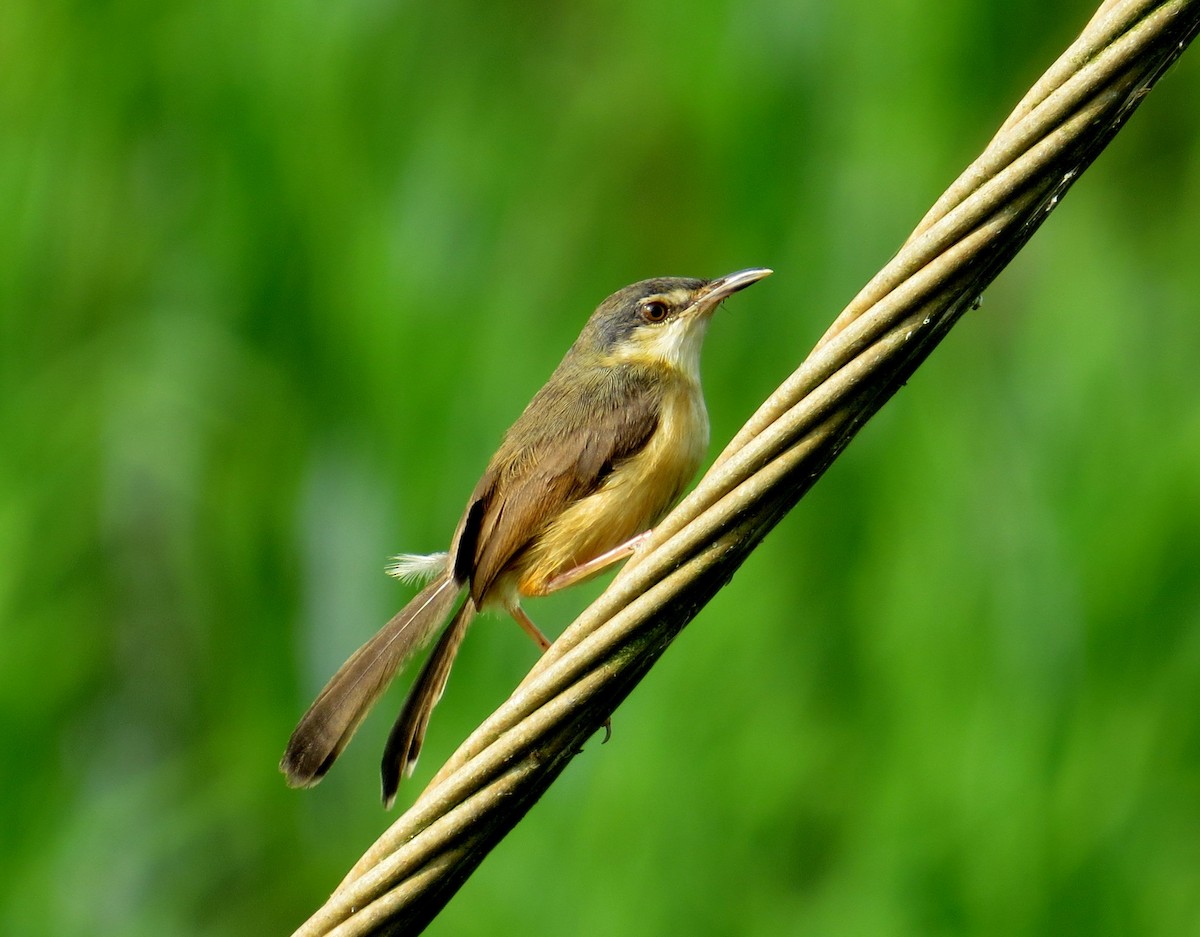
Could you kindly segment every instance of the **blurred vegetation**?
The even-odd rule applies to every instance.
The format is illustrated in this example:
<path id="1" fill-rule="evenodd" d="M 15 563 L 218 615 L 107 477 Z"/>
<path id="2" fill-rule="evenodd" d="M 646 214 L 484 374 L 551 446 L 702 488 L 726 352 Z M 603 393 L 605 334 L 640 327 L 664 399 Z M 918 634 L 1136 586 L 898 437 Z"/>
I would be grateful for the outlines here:
<path id="1" fill-rule="evenodd" d="M 410 594 L 380 572 L 391 552 L 441 550 L 488 454 L 603 296 L 645 275 L 714 275 L 762 263 L 778 275 L 731 303 L 711 330 L 704 371 L 717 448 L 799 359 L 1092 12 L 1087 2 L 556 4 L 20 0 L 0 5 L 0 727 L 0 931 L 6 934 L 263 935 L 297 926 L 389 820 L 377 804 L 376 760 L 402 689 L 397 687 L 318 790 L 288 791 L 275 764 L 294 722 L 335 666 Z M 984 300 L 701 617 L 616 716 L 612 743 L 592 746 L 453 901 L 433 934 L 1179 935 L 1200 929 L 1200 270 L 1200 69 L 1190 52 Z M 412 792 L 533 663 L 530 642 L 500 619 L 476 625 L 437 716 Z M 534 603 L 534 619 L 556 633 L 601 586 Z"/>

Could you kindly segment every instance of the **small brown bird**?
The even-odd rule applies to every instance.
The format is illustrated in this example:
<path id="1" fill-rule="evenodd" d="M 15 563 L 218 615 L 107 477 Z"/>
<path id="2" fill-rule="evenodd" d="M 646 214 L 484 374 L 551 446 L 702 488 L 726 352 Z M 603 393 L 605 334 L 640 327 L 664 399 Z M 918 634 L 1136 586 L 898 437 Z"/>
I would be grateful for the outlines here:
<path id="1" fill-rule="evenodd" d="M 384 803 L 390 807 L 402 778 L 414 769 L 429 721 L 470 622 L 480 610 L 505 609 L 544 649 L 550 644 L 520 607 L 520 597 L 541 596 L 580 581 L 630 554 L 680 496 L 708 449 L 709 425 L 699 375 L 700 349 L 712 314 L 725 298 L 772 273 L 769 269 L 753 267 L 714 280 L 663 278 L 641 281 L 612 294 L 598 307 L 556 370 L 507 433 L 470 498 L 446 554 L 397 556 L 389 572 L 403 579 L 432 580 L 339 669 L 302 718 L 291 737 L 280 766 L 291 786 L 312 786 L 322 778 L 403 664 L 444 624 L 464 590 L 466 595 L 418 676 L 389 736 L 381 766 Z"/>

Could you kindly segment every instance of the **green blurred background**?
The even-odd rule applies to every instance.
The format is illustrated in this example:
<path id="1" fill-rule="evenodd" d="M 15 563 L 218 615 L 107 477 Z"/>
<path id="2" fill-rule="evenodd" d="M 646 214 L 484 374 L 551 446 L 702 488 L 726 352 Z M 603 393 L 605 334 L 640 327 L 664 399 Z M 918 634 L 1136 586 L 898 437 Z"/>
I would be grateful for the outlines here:
<path id="1" fill-rule="evenodd" d="M 1091 14 L 1088 2 L 616 3 L 187 2 L 18 0 L 0 5 L 0 907 L 4 935 L 265 935 L 296 927 L 389 821 L 378 805 L 376 760 L 403 688 L 390 695 L 319 789 L 288 791 L 275 765 L 296 719 L 341 660 L 411 594 L 381 573 L 389 553 L 442 549 L 488 454 L 602 297 L 634 279 L 771 265 L 778 275 L 731 302 L 710 333 L 704 370 L 716 449 L 801 357 Z M 610 745 L 591 745 L 431 927 L 432 934 L 1171 935 L 1200 933 L 1200 180 L 1200 66 L 1189 52 L 994 288 L 677 643 L 616 716 Z M 437 715 L 410 797 L 532 664 L 535 650 L 509 621 L 477 624 Z M 597 583 L 530 607 L 554 634 L 601 588 Z"/>

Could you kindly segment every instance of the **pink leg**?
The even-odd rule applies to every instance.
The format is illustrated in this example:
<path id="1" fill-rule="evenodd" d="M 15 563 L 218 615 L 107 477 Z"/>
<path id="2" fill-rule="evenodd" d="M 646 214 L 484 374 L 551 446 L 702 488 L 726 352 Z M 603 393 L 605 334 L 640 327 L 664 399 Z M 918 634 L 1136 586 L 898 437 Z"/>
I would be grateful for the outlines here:
<path id="1" fill-rule="evenodd" d="M 551 642 L 521 608 L 515 603 L 507 607 L 510 614 L 521 627 L 538 645 L 543 654 L 550 646 Z"/>
<path id="2" fill-rule="evenodd" d="M 543 654 L 550 646 L 551 642 L 540 630 L 519 605 L 515 603 L 506 607 L 510 614 L 521 627 L 538 645 Z M 607 743 L 611 737 L 611 719 L 606 719 L 603 724 L 605 736 L 601 744 Z"/>
<path id="3" fill-rule="evenodd" d="M 608 566 L 633 554 L 654 531 L 648 530 L 639 534 L 628 541 L 550 579 L 545 585 L 543 594 L 547 594 L 578 583 Z"/>

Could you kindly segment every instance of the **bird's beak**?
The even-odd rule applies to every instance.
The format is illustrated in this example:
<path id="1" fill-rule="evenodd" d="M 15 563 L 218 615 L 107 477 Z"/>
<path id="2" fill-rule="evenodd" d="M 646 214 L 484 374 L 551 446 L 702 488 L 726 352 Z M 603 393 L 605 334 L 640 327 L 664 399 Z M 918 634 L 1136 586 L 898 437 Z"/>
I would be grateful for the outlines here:
<path id="1" fill-rule="evenodd" d="M 749 268 L 712 280 L 699 290 L 685 314 L 689 317 L 696 314 L 710 315 L 725 298 L 772 274 L 773 270 L 766 268 Z"/>

